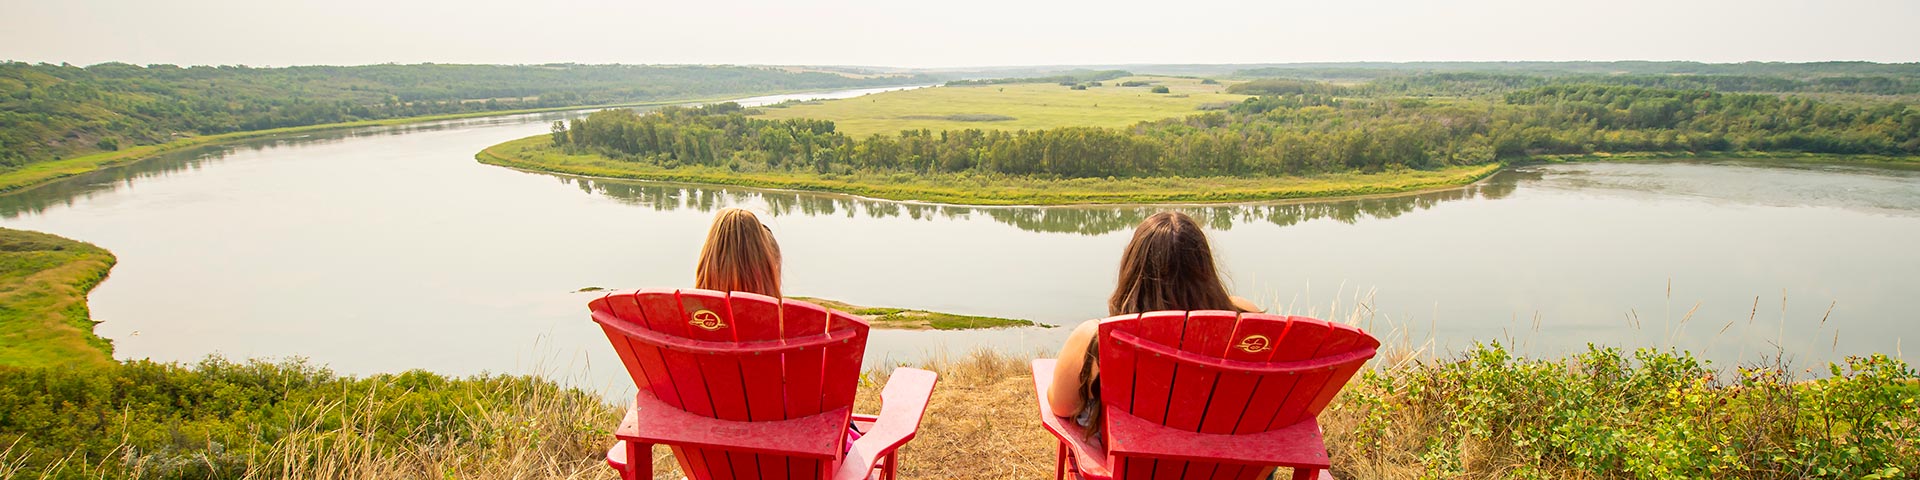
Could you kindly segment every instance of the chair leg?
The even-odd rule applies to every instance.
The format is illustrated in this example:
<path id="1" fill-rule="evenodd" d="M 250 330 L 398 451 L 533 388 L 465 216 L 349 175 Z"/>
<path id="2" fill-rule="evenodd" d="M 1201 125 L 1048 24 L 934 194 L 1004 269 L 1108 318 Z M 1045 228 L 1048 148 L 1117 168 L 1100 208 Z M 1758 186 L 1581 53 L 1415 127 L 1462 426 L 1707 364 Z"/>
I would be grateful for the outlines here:
<path id="1" fill-rule="evenodd" d="M 626 443 L 627 447 L 627 471 L 621 476 L 628 480 L 645 480 L 652 477 L 652 453 L 651 445 L 645 445 L 632 441 Z"/>
<path id="2" fill-rule="evenodd" d="M 1065 442 L 1059 442 L 1057 446 L 1056 473 L 1056 480 L 1064 480 L 1067 460 L 1067 447 Z"/>
<path id="3" fill-rule="evenodd" d="M 1317 469 L 1294 468 L 1292 476 L 1293 480 L 1334 480 L 1329 471 Z"/>
<path id="4" fill-rule="evenodd" d="M 897 450 L 888 454 L 885 461 L 885 476 L 886 480 L 897 480 Z"/>

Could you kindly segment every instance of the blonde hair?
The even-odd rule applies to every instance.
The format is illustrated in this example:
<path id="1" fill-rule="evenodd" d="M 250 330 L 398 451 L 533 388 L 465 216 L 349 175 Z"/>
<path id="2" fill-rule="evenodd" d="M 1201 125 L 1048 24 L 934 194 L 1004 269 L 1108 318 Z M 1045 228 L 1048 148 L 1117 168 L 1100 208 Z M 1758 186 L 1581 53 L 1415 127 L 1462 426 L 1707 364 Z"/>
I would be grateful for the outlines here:
<path id="1" fill-rule="evenodd" d="M 726 208 L 718 212 L 701 252 L 696 269 L 696 288 L 723 291 L 747 292 L 780 298 L 781 256 L 779 248 L 769 229 L 751 212 L 737 208 Z"/>

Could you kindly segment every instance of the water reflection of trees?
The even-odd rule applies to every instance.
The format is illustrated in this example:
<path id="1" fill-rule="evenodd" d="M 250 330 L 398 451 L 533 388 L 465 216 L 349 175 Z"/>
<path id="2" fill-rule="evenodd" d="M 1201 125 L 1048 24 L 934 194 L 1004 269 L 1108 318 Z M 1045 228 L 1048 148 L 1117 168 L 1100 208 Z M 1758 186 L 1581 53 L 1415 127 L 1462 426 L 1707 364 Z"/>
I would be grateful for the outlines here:
<path id="1" fill-rule="evenodd" d="M 421 132 L 449 130 L 474 126 L 549 122 L 570 117 L 579 113 L 570 111 L 450 120 L 392 126 L 379 126 L 278 135 L 185 149 L 120 166 L 100 170 L 45 184 L 29 190 L 0 195 L 0 218 L 12 219 L 24 215 L 37 215 L 54 206 L 71 205 L 78 200 L 131 187 L 133 182 L 193 171 L 223 161 L 231 154 L 242 151 L 257 152 L 283 147 L 327 145 L 365 137 L 402 135 Z"/>
<path id="2" fill-rule="evenodd" d="M 1367 219 L 1387 219 L 1430 208 L 1445 202 L 1478 198 L 1499 199 L 1512 194 L 1522 177 L 1539 175 L 1522 172 L 1503 172 L 1481 183 L 1457 189 L 1417 194 L 1330 201 L 1198 206 L 977 207 L 871 200 L 839 195 L 567 177 L 557 177 L 563 182 L 572 183 L 585 192 L 596 193 L 630 204 L 659 211 L 689 209 L 707 213 L 730 205 L 762 209 L 774 215 L 834 215 L 925 220 L 982 217 L 1032 232 L 1096 235 L 1129 230 L 1154 212 L 1169 209 L 1183 210 L 1216 230 L 1228 230 L 1238 224 L 1261 223 L 1288 226 L 1321 218 L 1351 224 Z"/>

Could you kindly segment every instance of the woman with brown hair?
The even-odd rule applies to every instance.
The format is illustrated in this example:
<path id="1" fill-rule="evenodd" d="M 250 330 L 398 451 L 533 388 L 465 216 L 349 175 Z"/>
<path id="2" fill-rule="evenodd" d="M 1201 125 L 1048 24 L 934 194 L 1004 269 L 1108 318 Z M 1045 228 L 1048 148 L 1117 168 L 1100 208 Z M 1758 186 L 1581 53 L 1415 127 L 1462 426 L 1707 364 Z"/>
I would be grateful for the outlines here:
<path id="1" fill-rule="evenodd" d="M 1222 283 L 1205 235 L 1195 221 L 1183 213 L 1168 211 L 1150 216 L 1138 226 L 1121 259 L 1118 284 L 1108 302 L 1110 316 L 1168 310 L 1220 310 L 1255 312 L 1261 311 L 1247 300 L 1229 295 Z M 1076 327 L 1060 350 L 1054 376 L 1047 397 L 1053 412 L 1075 412 L 1074 420 L 1087 429 L 1089 436 L 1097 441 L 1103 420 L 1099 398 L 1097 329 L 1099 320 L 1089 320 Z"/>
<path id="2" fill-rule="evenodd" d="M 747 292 L 781 299 L 781 251 L 769 229 L 751 211 L 729 207 L 719 211 L 702 248 L 696 269 L 695 288 L 728 292 Z M 845 445 L 850 449 L 853 441 L 861 437 L 861 432 L 849 424 Z"/>
<path id="3" fill-rule="evenodd" d="M 737 208 L 724 208 L 717 214 L 701 252 L 696 269 L 695 287 L 708 290 L 748 292 L 776 298 L 781 298 L 781 256 L 779 247 L 768 228 L 751 212 Z"/>

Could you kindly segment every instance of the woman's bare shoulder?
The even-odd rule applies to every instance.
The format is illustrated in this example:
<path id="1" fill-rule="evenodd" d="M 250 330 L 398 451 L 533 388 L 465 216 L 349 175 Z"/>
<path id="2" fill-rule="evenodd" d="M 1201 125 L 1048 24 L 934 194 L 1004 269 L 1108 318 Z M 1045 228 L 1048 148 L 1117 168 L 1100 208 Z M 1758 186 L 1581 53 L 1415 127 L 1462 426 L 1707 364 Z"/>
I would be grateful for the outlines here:
<path id="1" fill-rule="evenodd" d="M 1230 302 L 1234 308 L 1243 312 L 1254 313 L 1265 313 L 1266 311 L 1250 300 L 1239 296 L 1230 296 Z"/>

